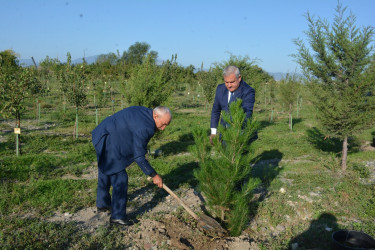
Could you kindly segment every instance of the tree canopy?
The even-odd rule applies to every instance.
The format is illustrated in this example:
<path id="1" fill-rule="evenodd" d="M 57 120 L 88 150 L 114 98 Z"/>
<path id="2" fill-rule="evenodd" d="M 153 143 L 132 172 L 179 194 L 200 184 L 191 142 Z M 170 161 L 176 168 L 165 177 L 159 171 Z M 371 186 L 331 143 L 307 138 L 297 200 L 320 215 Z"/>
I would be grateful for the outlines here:
<path id="1" fill-rule="evenodd" d="M 16 53 L 12 50 L 5 50 L 0 52 L 0 70 L 4 73 L 12 74 L 20 68 Z"/>
<path id="2" fill-rule="evenodd" d="M 136 42 L 136 43 L 130 46 L 127 51 L 124 51 L 121 59 L 125 62 L 129 64 L 133 64 L 137 65 L 138 64 L 142 64 L 144 58 L 147 56 L 149 57 L 148 60 L 156 61 L 158 54 L 157 52 L 152 50 L 150 52 L 150 47 L 151 47 L 148 43 L 142 42 Z"/>
<path id="3" fill-rule="evenodd" d="M 338 3 L 333 24 L 331 26 L 326 20 L 319 18 L 315 18 L 308 13 L 305 15 L 308 22 L 309 28 L 306 34 L 310 44 L 310 48 L 306 46 L 301 38 L 294 41 L 298 48 L 298 53 L 294 55 L 296 59 L 310 83 L 309 85 L 315 98 L 315 105 L 318 111 L 318 117 L 321 123 L 329 135 L 338 137 L 343 140 L 342 164 L 342 169 L 346 170 L 347 140 L 348 137 L 369 126 L 375 122 L 374 116 L 375 108 L 374 97 L 366 94 L 372 92 L 375 84 L 373 78 L 369 77 L 374 72 L 370 70 L 374 65 L 372 39 L 374 32 L 374 27 L 368 26 L 361 29 L 357 28 L 355 24 L 356 19 L 353 14 L 345 15 L 346 8 L 344 8 Z"/>

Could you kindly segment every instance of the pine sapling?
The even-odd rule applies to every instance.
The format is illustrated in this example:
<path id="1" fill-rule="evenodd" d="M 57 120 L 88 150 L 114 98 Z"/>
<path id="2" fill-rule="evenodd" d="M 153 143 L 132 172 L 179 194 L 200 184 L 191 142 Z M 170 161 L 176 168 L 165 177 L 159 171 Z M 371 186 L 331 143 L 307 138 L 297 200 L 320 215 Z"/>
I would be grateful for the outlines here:
<path id="1" fill-rule="evenodd" d="M 213 147 L 209 147 L 209 142 L 206 134 L 202 130 L 196 129 L 193 132 L 195 142 L 195 146 L 192 151 L 198 159 L 200 168 L 193 173 L 198 180 L 200 189 L 206 198 L 206 204 L 214 216 L 218 217 L 227 228 L 232 235 L 239 235 L 249 221 L 250 211 L 250 201 L 252 197 L 254 188 L 259 185 L 259 179 L 251 177 L 251 167 L 250 162 L 254 156 L 251 153 L 249 141 L 253 136 L 259 124 L 253 119 L 246 119 L 246 115 L 241 106 L 242 100 L 238 100 L 230 104 L 230 113 L 222 113 L 222 118 L 230 125 L 226 127 L 219 125 L 218 130 L 221 135 L 216 137 Z"/>

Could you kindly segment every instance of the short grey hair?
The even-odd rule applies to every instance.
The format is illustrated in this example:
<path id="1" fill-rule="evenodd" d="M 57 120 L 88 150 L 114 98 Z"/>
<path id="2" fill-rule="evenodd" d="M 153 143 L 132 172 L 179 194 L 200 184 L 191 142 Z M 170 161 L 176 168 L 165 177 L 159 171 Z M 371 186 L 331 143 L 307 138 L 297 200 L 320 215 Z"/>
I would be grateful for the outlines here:
<path id="1" fill-rule="evenodd" d="M 153 112 L 157 114 L 162 116 L 166 114 L 169 114 L 172 119 L 172 114 L 169 108 L 164 106 L 157 106 L 159 107 L 155 107 L 153 110 Z"/>
<path id="2" fill-rule="evenodd" d="M 228 76 L 232 74 L 235 74 L 236 78 L 239 78 L 240 76 L 240 72 L 239 68 L 235 67 L 237 66 L 230 65 L 226 67 L 223 71 L 223 77 Z"/>

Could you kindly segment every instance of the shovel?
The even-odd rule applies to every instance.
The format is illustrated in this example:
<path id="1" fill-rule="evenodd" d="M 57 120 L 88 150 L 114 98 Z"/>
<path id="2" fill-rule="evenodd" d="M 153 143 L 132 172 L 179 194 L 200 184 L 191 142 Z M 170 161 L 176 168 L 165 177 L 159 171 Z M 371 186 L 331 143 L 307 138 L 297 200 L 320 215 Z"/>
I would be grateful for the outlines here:
<path id="1" fill-rule="evenodd" d="M 203 214 L 199 216 L 190 209 L 175 193 L 164 184 L 163 185 L 163 189 L 166 191 L 177 200 L 180 205 L 197 221 L 199 226 L 206 230 L 206 231 L 215 233 L 220 236 L 223 236 L 227 234 L 226 230 L 222 228 L 220 224 L 214 219 L 204 214 Z M 152 180 L 152 178 L 148 176 L 148 180 Z"/>

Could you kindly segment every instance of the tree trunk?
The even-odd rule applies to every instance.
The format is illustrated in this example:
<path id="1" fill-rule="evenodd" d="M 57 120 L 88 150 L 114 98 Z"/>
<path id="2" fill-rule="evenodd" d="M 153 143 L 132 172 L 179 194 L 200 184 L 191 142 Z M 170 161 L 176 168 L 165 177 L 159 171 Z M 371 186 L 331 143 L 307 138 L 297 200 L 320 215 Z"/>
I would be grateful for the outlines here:
<path id="1" fill-rule="evenodd" d="M 348 145 L 347 141 L 348 137 L 346 135 L 343 142 L 342 153 L 342 161 L 341 165 L 342 171 L 344 171 L 345 172 L 347 168 L 347 157 Z"/>
<path id="2" fill-rule="evenodd" d="M 72 133 L 73 138 L 75 138 L 76 132 L 76 119 L 74 124 L 73 131 L 73 135 Z"/>
<path id="3" fill-rule="evenodd" d="M 78 139 L 78 107 L 76 107 L 76 115 L 75 130 L 75 139 Z"/>
<path id="4" fill-rule="evenodd" d="M 17 155 L 21 154 L 21 142 L 20 135 L 17 134 L 16 137 L 16 155 L 19 156 Z M 16 122 L 16 128 L 20 128 L 20 114 L 19 110 L 16 110 L 16 119 L 15 124 Z"/>
<path id="5" fill-rule="evenodd" d="M 296 105 L 297 109 L 297 118 L 299 118 L 299 96 L 298 94 L 297 99 Z"/>
<path id="6" fill-rule="evenodd" d="M 289 128 L 291 132 L 292 130 L 292 115 L 293 114 L 289 113 Z"/>
<path id="7" fill-rule="evenodd" d="M 292 123 L 293 125 L 292 120 L 292 104 L 290 104 L 289 107 L 289 126 L 291 133 L 293 130 L 293 126 Z"/>
<path id="8" fill-rule="evenodd" d="M 35 111 L 35 121 L 37 119 L 38 115 L 38 98 L 36 98 L 35 102 L 36 100 Z"/>
<path id="9" fill-rule="evenodd" d="M 38 125 L 40 125 L 40 118 L 41 108 L 40 101 L 38 101 Z"/>
<path id="10" fill-rule="evenodd" d="M 19 129 L 20 127 L 20 113 L 18 109 L 16 112 L 16 120 L 18 127 Z"/>

